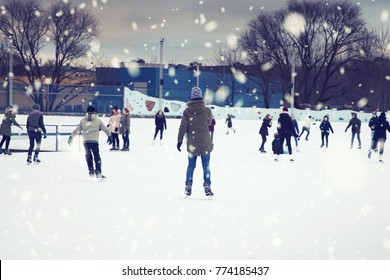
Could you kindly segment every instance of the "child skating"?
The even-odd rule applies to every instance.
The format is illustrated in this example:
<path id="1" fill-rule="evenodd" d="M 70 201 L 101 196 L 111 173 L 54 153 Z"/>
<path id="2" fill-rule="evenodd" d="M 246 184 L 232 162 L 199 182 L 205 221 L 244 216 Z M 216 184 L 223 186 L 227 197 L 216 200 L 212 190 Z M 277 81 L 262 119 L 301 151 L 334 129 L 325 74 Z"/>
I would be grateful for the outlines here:
<path id="1" fill-rule="evenodd" d="M 329 123 L 329 119 L 328 115 L 325 115 L 320 125 L 321 135 L 322 142 L 321 147 L 322 148 L 323 148 L 325 144 L 326 148 L 328 148 L 328 138 L 331 130 L 332 134 L 334 133 L 334 132 L 330 122 Z"/>
<path id="2" fill-rule="evenodd" d="M 225 122 L 227 125 L 227 133 L 226 133 L 228 136 L 229 132 L 230 129 L 233 130 L 234 134 L 236 132 L 233 128 L 232 117 L 230 114 L 228 114 L 226 119 Z"/>
<path id="3" fill-rule="evenodd" d="M 260 134 L 262 138 L 262 142 L 260 147 L 259 150 L 262 153 L 266 153 L 264 146 L 267 140 L 268 132 L 268 127 L 269 129 L 272 125 L 272 116 L 269 114 L 267 114 L 263 120 L 259 133 Z"/>
<path id="4" fill-rule="evenodd" d="M 165 130 L 167 129 L 167 125 L 165 116 L 162 110 L 159 110 L 155 116 L 155 133 L 153 139 L 152 145 L 154 145 L 158 132 L 160 132 L 160 145 L 162 145 L 163 141 L 163 132 L 164 128 Z"/>

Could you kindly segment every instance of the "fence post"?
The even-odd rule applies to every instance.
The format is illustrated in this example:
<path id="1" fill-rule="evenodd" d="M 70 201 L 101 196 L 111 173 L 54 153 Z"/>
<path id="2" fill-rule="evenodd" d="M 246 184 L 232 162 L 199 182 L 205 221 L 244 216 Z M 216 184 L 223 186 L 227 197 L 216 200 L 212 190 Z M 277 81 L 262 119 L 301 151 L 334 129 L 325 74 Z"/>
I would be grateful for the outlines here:
<path id="1" fill-rule="evenodd" d="M 56 125 L 56 151 L 57 153 L 59 148 L 58 145 L 58 125 Z"/>

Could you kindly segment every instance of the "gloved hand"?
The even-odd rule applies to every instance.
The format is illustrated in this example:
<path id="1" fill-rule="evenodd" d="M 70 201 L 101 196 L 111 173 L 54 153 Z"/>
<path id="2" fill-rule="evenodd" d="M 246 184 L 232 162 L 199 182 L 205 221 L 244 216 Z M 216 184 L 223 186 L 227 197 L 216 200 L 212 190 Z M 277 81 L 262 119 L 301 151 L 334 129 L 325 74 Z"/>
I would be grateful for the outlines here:
<path id="1" fill-rule="evenodd" d="M 69 136 L 68 141 L 68 145 L 71 146 L 73 141 L 73 137 L 71 136 Z"/>
<path id="2" fill-rule="evenodd" d="M 118 127 L 116 127 L 115 130 L 115 132 L 118 132 Z"/>
<path id="3" fill-rule="evenodd" d="M 345 129 L 345 134 L 347 131 L 347 129 Z"/>
<path id="4" fill-rule="evenodd" d="M 110 146 L 113 142 L 113 140 L 111 134 L 110 136 L 108 136 L 107 142 Z"/>
<path id="5" fill-rule="evenodd" d="M 179 152 L 181 152 L 181 148 L 182 142 L 178 142 L 177 144 L 177 148 Z"/>
<path id="6" fill-rule="evenodd" d="M 43 139 L 46 139 L 47 137 L 46 133 L 43 133 Z"/>

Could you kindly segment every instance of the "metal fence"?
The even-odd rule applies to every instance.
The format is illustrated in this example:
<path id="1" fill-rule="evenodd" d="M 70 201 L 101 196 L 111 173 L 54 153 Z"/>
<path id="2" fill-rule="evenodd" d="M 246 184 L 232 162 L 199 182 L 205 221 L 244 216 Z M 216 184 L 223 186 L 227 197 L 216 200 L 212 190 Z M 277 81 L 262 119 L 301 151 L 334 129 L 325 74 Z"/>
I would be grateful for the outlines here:
<path id="1" fill-rule="evenodd" d="M 47 112 L 66 113 L 81 113 L 85 112 L 88 105 L 93 105 L 98 107 L 100 113 L 109 112 L 113 106 L 123 106 L 123 87 L 113 86 L 97 86 L 93 84 L 83 85 L 54 85 L 50 84 L 38 85 L 34 85 L 22 83 L 13 83 L 12 105 L 17 105 L 19 113 L 26 113 L 31 111 L 32 105 L 35 103 L 34 98 L 42 105 L 41 111 Z M 0 89 L 0 110 L 4 110 L 9 104 L 8 85 L 5 83 Z"/>
<path id="2" fill-rule="evenodd" d="M 61 150 L 63 144 L 67 145 L 68 138 L 71 134 L 75 127 L 75 125 L 45 125 L 47 132 L 47 138 L 42 140 L 41 149 L 42 152 L 48 152 L 53 151 L 57 152 Z M 28 133 L 23 131 L 19 133 L 12 133 L 12 147 L 11 151 L 16 152 L 26 152 L 29 146 L 29 142 Z M 25 124 L 20 126 L 25 127 Z"/>

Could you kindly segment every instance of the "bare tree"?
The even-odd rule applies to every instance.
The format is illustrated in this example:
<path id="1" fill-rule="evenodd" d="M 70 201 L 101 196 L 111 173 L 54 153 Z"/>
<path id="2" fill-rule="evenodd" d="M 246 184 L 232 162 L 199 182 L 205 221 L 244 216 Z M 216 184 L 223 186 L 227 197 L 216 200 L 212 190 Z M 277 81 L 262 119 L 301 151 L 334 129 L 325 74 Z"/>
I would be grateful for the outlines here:
<path id="1" fill-rule="evenodd" d="M 249 24 L 248 29 L 241 38 L 242 42 L 248 40 L 246 33 L 256 37 L 256 45 L 262 47 L 248 51 L 252 61 L 260 60 L 264 64 L 263 59 L 258 59 L 259 53 L 265 52 L 270 63 L 274 65 L 276 72 L 280 75 L 282 87 L 286 93 L 290 78 L 291 62 L 293 58 L 294 48 L 298 61 L 296 87 L 299 94 L 298 102 L 314 104 L 321 102 L 326 102 L 341 94 L 338 90 L 339 84 L 334 82 L 334 77 L 339 74 L 341 68 L 360 56 L 358 44 L 365 29 L 365 24 L 361 14 L 361 8 L 348 1 L 339 1 L 331 2 L 302 0 L 304 1 L 290 0 L 285 7 L 274 12 L 259 12 Z M 301 14 L 305 20 L 303 32 L 296 34 L 288 32 L 284 27 L 286 17 L 291 14 Z"/>
<path id="2" fill-rule="evenodd" d="M 79 59 L 85 56 L 89 48 L 89 44 L 94 38 L 98 36 L 98 24 L 91 12 L 85 9 L 80 9 L 68 2 L 58 1 L 47 10 L 38 0 L 23 1 L 25 0 L 3 0 L 3 14 L 0 20 L 0 29 L 12 42 L 14 48 L 24 63 L 26 71 L 25 72 L 30 84 L 34 84 L 33 92 L 30 97 L 48 111 L 55 111 L 76 97 L 73 95 L 68 95 L 62 96 L 58 102 L 58 95 L 52 94 L 42 93 L 42 85 L 45 79 L 49 77 L 51 82 L 55 85 L 51 89 L 51 93 L 57 93 L 60 89 L 59 85 L 66 79 L 72 75 L 77 71 L 69 67 Z M 44 69 L 42 53 L 45 47 L 50 45 L 54 45 L 54 57 L 52 67 Z M 48 71 L 50 73 L 45 76 Z"/>
<path id="3" fill-rule="evenodd" d="M 265 107 L 269 109 L 271 99 L 277 91 L 284 91 L 289 85 L 283 85 L 282 81 L 287 79 L 278 78 L 284 75 L 289 75 L 284 62 L 281 64 L 282 68 L 276 68 L 274 64 L 275 60 L 272 53 L 264 40 L 262 42 L 255 34 L 256 27 L 252 26 L 253 28 L 244 32 L 241 37 L 240 44 L 241 48 L 246 50 L 248 53 L 247 60 L 253 67 L 253 75 L 248 75 L 248 77 L 260 87 L 261 91 L 259 94 L 263 96 Z M 257 21 L 253 21 L 249 24 L 257 24 Z M 272 23 L 272 21 L 268 21 L 267 23 Z"/>

